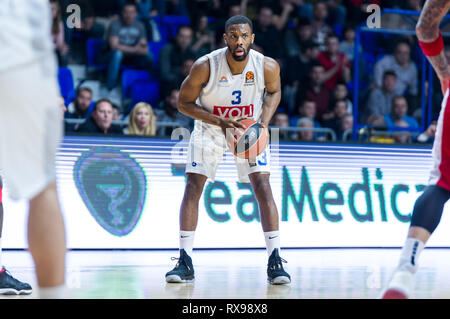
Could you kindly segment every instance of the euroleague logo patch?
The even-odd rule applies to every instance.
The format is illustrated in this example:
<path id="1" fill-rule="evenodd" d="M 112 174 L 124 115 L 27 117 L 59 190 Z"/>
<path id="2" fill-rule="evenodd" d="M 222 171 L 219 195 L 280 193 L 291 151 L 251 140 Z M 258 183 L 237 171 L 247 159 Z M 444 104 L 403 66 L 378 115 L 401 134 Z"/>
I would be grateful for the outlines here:
<path id="1" fill-rule="evenodd" d="M 254 84 L 255 77 L 253 72 L 252 71 L 248 71 L 245 76 L 245 84 L 249 85 Z"/>

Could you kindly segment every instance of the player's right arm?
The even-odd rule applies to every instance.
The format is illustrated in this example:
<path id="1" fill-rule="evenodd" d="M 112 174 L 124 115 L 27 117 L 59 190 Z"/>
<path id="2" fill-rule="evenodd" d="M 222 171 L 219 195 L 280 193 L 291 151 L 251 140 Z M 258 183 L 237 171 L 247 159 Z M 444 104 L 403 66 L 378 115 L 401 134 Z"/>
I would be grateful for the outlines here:
<path id="1" fill-rule="evenodd" d="M 178 102 L 177 105 L 180 112 L 194 119 L 203 121 L 203 122 L 221 127 L 225 135 L 226 128 L 245 128 L 242 124 L 233 119 L 223 118 L 213 114 L 196 103 L 196 101 L 199 96 L 202 89 L 209 81 L 210 71 L 209 61 L 207 57 L 202 57 L 195 62 L 192 67 L 189 74 L 181 85 Z"/>
<path id="2" fill-rule="evenodd" d="M 420 17 L 416 26 L 416 33 L 419 41 L 426 45 L 434 43 L 439 40 L 440 34 L 439 25 L 443 18 L 450 8 L 450 0 L 427 0 L 423 8 Z M 436 54 L 430 55 L 426 54 L 429 61 L 432 65 L 437 75 L 441 81 L 443 92 L 447 88 L 450 77 L 450 68 L 443 50 Z"/>

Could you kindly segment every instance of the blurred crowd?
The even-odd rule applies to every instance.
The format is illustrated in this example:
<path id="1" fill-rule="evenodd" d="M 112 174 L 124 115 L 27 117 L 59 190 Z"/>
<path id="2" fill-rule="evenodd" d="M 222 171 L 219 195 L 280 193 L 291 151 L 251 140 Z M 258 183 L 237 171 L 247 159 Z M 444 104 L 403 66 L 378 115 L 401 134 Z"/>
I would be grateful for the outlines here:
<path id="1" fill-rule="evenodd" d="M 86 52 L 88 39 L 104 39 L 95 59 L 105 67 L 88 76 L 101 82 L 100 98 L 94 101 L 92 89 L 85 85 L 77 86 L 73 99 L 67 102 L 66 119 L 87 119 L 84 123 L 66 123 L 66 132 L 160 136 L 169 136 L 175 126 L 192 128 L 193 120 L 178 112 L 176 104 L 180 86 L 196 59 L 225 45 L 223 38 L 225 20 L 236 14 L 247 15 L 254 23 L 255 42 L 251 48 L 277 60 L 281 67 L 282 99 L 271 125 L 280 129 L 280 139 L 292 141 L 326 141 L 335 136 L 336 140 L 349 140 L 355 123 L 368 124 L 372 133 L 393 129 L 394 134 L 367 135 L 370 141 L 406 143 L 413 142 L 430 142 L 434 135 L 434 123 L 424 132 L 411 133 L 418 130 L 424 120 L 420 102 L 421 88 L 419 84 L 420 70 L 415 38 L 395 36 L 380 42 L 383 48 L 368 68 L 364 59 L 359 62 L 363 67 L 359 79 L 362 83 L 356 118 L 353 101 L 355 48 L 355 28 L 365 22 L 371 13 L 366 10 L 368 5 L 377 4 L 381 7 L 420 11 L 423 0 L 322 0 L 315 1 L 299 0 L 103 0 L 50 0 L 53 14 L 53 37 L 60 67 L 88 64 Z M 114 100 L 117 90 L 121 90 L 121 74 L 125 68 L 147 71 L 158 83 L 158 100 L 133 101 L 134 105 L 128 105 L 124 99 Z M 168 35 L 161 27 L 161 21 L 164 16 L 188 17 L 189 23 L 179 25 L 173 33 Z M 70 29 L 65 22 L 72 12 L 65 10 L 70 4 L 77 4 L 81 9 L 81 24 Z M 397 20 L 396 28 L 413 30 L 415 22 Z M 159 44 L 157 51 L 150 50 L 151 44 Z M 118 125 L 120 121 L 129 123 L 125 127 Z"/>

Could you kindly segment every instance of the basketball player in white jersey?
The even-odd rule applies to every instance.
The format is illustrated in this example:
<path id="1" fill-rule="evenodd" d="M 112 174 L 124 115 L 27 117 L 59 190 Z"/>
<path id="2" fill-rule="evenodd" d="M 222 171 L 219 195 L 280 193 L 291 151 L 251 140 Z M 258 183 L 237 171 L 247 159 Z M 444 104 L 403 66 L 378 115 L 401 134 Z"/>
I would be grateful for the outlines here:
<path id="1" fill-rule="evenodd" d="M 11 198 L 29 200 L 28 231 L 28 243 L 35 265 L 40 298 L 57 298 L 64 297 L 65 257 L 65 230 L 56 190 L 55 156 L 62 134 L 62 121 L 57 78 L 57 68 L 51 36 L 51 18 L 48 0 L 0 0 L 0 161 L 0 166 L 4 174 L 6 186 Z"/>
<path id="2" fill-rule="evenodd" d="M 429 184 L 422 194 L 417 200 L 414 206 L 411 222 L 407 238 L 402 250 L 399 263 L 382 295 L 384 299 L 405 299 L 411 296 L 414 284 L 414 276 L 418 269 L 419 257 L 427 241 L 440 222 L 444 206 L 450 197 L 450 106 L 449 92 L 450 74 L 450 67 L 444 53 L 444 46 L 442 36 L 439 29 L 439 24 L 450 9 L 450 0 L 428 0 L 424 6 L 416 27 L 416 32 L 421 48 L 431 64 L 441 82 L 441 87 L 444 97 L 440 113 L 432 152 L 434 163 L 429 179 Z"/>
<path id="3" fill-rule="evenodd" d="M 227 46 L 198 59 L 194 64 L 189 74 L 181 86 L 178 104 L 179 111 L 195 119 L 195 126 L 190 139 L 186 169 L 187 181 L 180 212 L 180 257 L 174 269 L 166 274 L 166 281 L 177 283 L 194 281 L 194 271 L 191 258 L 193 243 L 198 217 L 198 205 L 205 183 L 209 179 L 214 180 L 216 169 L 227 147 L 226 138 L 227 129 L 243 129 L 237 118 L 250 117 L 259 122 L 266 128 L 280 101 L 281 93 L 279 66 L 276 61 L 251 49 L 254 38 L 252 22 L 245 16 L 234 16 L 226 21 L 224 39 Z M 269 182 L 269 156 L 268 149 L 253 161 L 236 159 L 236 163 L 240 182 L 251 182 L 258 204 L 269 258 L 267 270 L 268 280 L 271 284 L 290 284 L 290 276 L 283 268 L 283 259 L 279 256 L 280 244 L 278 214 Z"/>

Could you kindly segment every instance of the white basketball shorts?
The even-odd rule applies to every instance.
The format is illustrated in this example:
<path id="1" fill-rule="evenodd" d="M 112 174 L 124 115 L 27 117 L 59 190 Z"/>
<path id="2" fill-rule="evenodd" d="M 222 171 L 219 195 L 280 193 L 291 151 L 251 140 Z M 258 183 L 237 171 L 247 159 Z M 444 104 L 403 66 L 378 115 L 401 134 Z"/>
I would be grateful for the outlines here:
<path id="1" fill-rule="evenodd" d="M 59 100 L 60 95 L 57 80 L 56 61 L 53 53 L 40 60 L 29 64 L 0 72 L 0 168 L 3 172 L 8 193 L 13 199 L 31 199 L 37 195 L 56 179 L 55 166 L 55 155 L 62 136 L 62 112 Z"/>
<path id="2" fill-rule="evenodd" d="M 217 168 L 222 159 L 224 154 L 228 148 L 225 137 L 221 130 L 214 130 L 215 134 L 210 130 L 202 131 L 195 128 L 191 135 L 187 154 L 186 173 L 195 173 L 203 175 L 214 181 Z M 249 160 L 236 157 L 230 153 L 234 158 L 237 169 L 238 177 L 239 182 L 250 182 L 248 175 L 257 172 L 270 173 L 270 157 L 269 146 L 265 151 L 257 157 L 255 163 L 250 163 Z"/>

